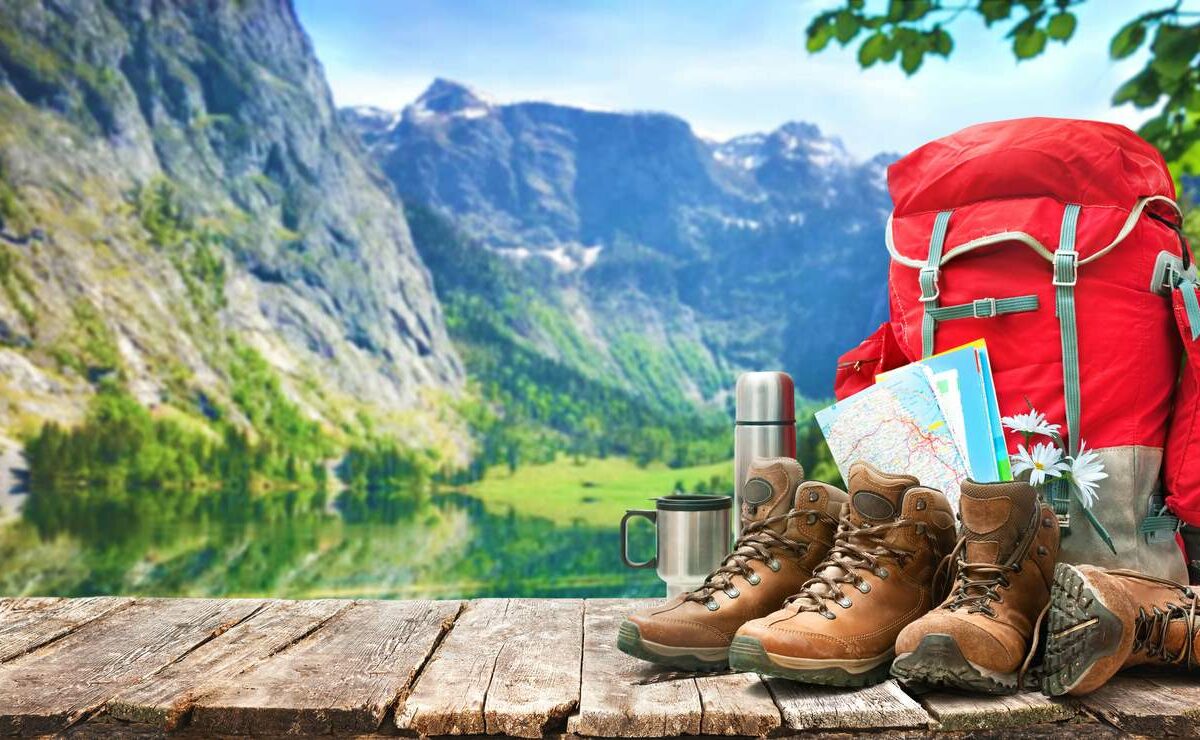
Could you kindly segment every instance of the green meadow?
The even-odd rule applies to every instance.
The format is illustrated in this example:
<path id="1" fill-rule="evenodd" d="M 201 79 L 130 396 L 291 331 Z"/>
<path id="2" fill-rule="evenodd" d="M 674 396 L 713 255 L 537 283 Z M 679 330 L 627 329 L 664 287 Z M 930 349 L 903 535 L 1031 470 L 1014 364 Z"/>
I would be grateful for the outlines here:
<path id="1" fill-rule="evenodd" d="M 481 481 L 464 486 L 462 490 L 483 502 L 490 512 L 501 513 L 511 508 L 517 514 L 546 518 L 560 525 L 578 522 L 605 527 L 614 527 L 624 511 L 631 508 L 653 508 L 653 498 L 670 493 L 680 484 L 686 492 L 712 492 L 729 493 L 732 488 L 732 461 L 678 468 L 655 462 L 642 468 L 628 458 L 575 458 L 561 454 L 553 463 L 525 465 L 511 472 L 506 466 L 494 466 Z"/>

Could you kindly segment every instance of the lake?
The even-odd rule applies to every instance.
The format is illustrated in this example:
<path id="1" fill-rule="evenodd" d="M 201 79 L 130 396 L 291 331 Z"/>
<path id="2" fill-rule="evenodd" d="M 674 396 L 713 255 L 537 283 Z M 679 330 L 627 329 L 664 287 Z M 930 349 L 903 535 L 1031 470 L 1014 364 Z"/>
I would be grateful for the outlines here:
<path id="1" fill-rule="evenodd" d="M 653 571 L 632 571 L 620 564 L 616 512 L 609 527 L 578 520 L 566 524 L 516 511 L 511 507 L 489 507 L 472 495 L 453 491 L 438 493 L 405 509 L 368 513 L 361 521 L 349 521 L 333 507 L 296 492 L 247 495 L 236 492 L 214 494 L 183 516 L 172 516 L 169 506 L 150 505 L 120 510 L 81 512 L 73 523 L 49 531 L 18 519 L 0 525 L 0 593 L 33 595 L 268 596 L 283 598 L 552 597 L 651 596 L 663 593 Z M 636 552 L 649 552 L 654 544 L 647 526 L 631 534 Z M 148 505 L 149 494 L 128 493 Z"/>

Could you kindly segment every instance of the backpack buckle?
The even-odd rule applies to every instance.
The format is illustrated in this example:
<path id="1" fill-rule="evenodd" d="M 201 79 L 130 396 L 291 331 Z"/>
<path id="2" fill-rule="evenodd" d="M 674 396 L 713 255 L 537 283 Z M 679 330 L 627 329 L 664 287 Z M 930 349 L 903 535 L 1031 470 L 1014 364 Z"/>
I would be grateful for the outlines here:
<path id="1" fill-rule="evenodd" d="M 1058 287 L 1072 287 L 1077 284 L 1078 270 L 1078 252 L 1073 249 L 1060 249 L 1054 253 L 1054 277 L 1051 285 Z"/>
<path id="2" fill-rule="evenodd" d="M 972 309 L 972 317 L 977 319 L 994 317 L 998 315 L 997 306 L 997 300 L 993 297 L 979 299 L 973 300 L 971 305 Z"/>
<path id="3" fill-rule="evenodd" d="M 940 297 L 939 268 L 927 265 L 919 268 L 919 282 L 921 289 L 921 295 L 918 300 L 923 303 L 934 301 Z"/>

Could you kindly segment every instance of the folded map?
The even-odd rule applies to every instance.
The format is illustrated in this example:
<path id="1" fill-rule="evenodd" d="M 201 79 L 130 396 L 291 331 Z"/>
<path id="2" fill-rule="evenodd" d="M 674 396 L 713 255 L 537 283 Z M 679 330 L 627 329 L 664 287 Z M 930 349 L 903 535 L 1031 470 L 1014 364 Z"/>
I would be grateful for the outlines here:
<path id="1" fill-rule="evenodd" d="M 968 467 L 933 388 L 932 371 L 920 364 L 913 364 L 880 377 L 877 383 L 816 413 L 816 418 L 844 480 L 848 480 L 848 467 L 856 461 L 864 461 L 885 472 L 911 474 L 923 484 L 943 491 L 957 511 L 961 482 L 968 476 Z"/>

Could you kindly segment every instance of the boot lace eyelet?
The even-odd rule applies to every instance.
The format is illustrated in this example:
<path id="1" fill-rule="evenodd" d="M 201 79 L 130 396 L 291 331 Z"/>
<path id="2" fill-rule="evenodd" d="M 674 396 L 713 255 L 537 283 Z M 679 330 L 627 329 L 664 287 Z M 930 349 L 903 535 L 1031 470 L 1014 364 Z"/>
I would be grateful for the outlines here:
<path id="1" fill-rule="evenodd" d="M 774 572 L 779 572 L 781 568 L 781 564 L 776 558 L 772 558 L 766 562 L 767 567 Z"/>
<path id="2" fill-rule="evenodd" d="M 837 604 L 843 608 L 849 608 L 852 606 L 852 602 L 847 596 L 841 595 L 836 601 Z"/>
<path id="3" fill-rule="evenodd" d="M 816 524 L 817 520 L 816 514 L 809 514 L 806 518 L 806 522 L 808 525 L 812 525 Z"/>
<path id="4" fill-rule="evenodd" d="M 827 609 L 824 609 L 819 613 L 828 620 L 832 620 L 836 619 L 836 615 L 832 612 Z"/>
<path id="5" fill-rule="evenodd" d="M 724 593 L 731 599 L 735 599 L 740 596 L 740 592 L 735 586 L 731 586 L 725 589 L 724 588 Z"/>
<path id="6" fill-rule="evenodd" d="M 887 568 L 883 567 L 879 567 L 874 570 L 874 574 L 878 577 L 882 579 L 887 579 L 890 574 Z"/>
<path id="7" fill-rule="evenodd" d="M 856 586 L 859 592 L 865 594 L 871 591 L 871 584 L 865 581 L 860 581 Z"/>
<path id="8" fill-rule="evenodd" d="M 716 611 L 719 609 L 719 605 L 714 599 L 710 598 L 709 600 L 705 602 L 705 605 L 709 611 Z"/>
<path id="9" fill-rule="evenodd" d="M 752 586 L 758 585 L 761 581 L 761 577 L 756 573 L 752 573 L 746 577 L 747 582 Z"/>

